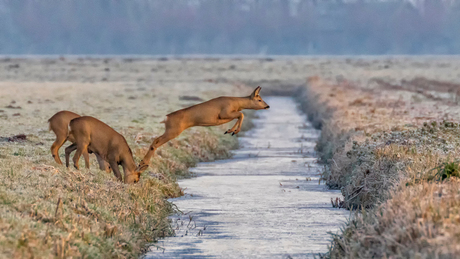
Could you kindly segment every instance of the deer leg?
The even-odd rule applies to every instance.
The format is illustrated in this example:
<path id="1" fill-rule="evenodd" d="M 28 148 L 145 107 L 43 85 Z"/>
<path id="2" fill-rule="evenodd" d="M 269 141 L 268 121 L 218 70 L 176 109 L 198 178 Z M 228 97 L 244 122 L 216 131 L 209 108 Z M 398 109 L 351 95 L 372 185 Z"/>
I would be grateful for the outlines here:
<path id="1" fill-rule="evenodd" d="M 77 149 L 73 158 L 74 165 L 76 169 L 79 169 L 79 167 L 78 163 L 81 155 L 83 154 L 83 155 L 85 159 L 86 168 L 89 168 L 89 159 L 88 150 L 89 142 L 91 141 L 84 139 L 79 139 L 81 140 L 76 140 Z"/>
<path id="2" fill-rule="evenodd" d="M 232 135 L 238 134 L 240 132 L 244 118 L 244 114 L 242 113 L 241 112 L 241 117 L 240 117 L 235 125 L 237 124 L 238 125 L 236 129 L 233 133 Z"/>
<path id="3" fill-rule="evenodd" d="M 73 157 L 74 166 L 78 171 L 79 169 L 79 164 L 78 166 L 79 159 L 82 154 L 83 150 L 83 146 L 79 145 L 77 145 L 77 148 L 75 153 Z"/>
<path id="4" fill-rule="evenodd" d="M 109 163 L 112 170 L 116 178 L 120 181 L 122 181 L 122 177 L 120 172 L 118 164 L 114 160 L 110 160 Z"/>
<path id="5" fill-rule="evenodd" d="M 60 159 L 59 154 L 58 152 L 60 148 L 65 142 L 67 138 L 65 135 L 57 135 L 56 139 L 52 145 L 51 148 L 51 153 L 53 157 L 58 164 L 62 165 L 62 161 Z"/>
<path id="6" fill-rule="evenodd" d="M 153 156 L 156 149 L 164 144 L 170 140 L 175 138 L 181 134 L 182 130 L 180 130 L 182 129 L 169 127 L 167 126 L 164 134 L 154 140 L 149 148 L 148 152 L 146 154 L 143 159 L 140 163 L 140 166 L 144 165 L 148 165 L 152 156 Z"/>
<path id="7" fill-rule="evenodd" d="M 101 156 L 95 153 L 94 153 L 97 159 L 99 166 L 100 170 L 105 171 L 108 173 L 112 172 L 111 171 L 110 164 L 105 161 Z"/>
<path id="8" fill-rule="evenodd" d="M 85 166 L 88 170 L 90 167 L 89 156 L 88 149 L 88 148 L 89 147 L 85 146 L 82 152 L 85 162 Z"/>
<path id="9" fill-rule="evenodd" d="M 69 167 L 69 159 L 71 152 L 72 152 L 77 149 L 77 145 L 74 143 L 69 146 L 65 148 L 65 155 L 66 163 L 66 167 Z"/>
<path id="10" fill-rule="evenodd" d="M 231 119 L 238 118 L 238 120 L 233 127 L 225 132 L 224 134 L 231 133 L 233 135 L 237 134 L 240 130 L 242 121 L 243 121 L 244 117 L 243 113 L 236 111 L 234 111 L 227 114 L 221 114 L 220 117 L 221 119 L 225 119 L 229 118 Z"/>
<path id="11" fill-rule="evenodd" d="M 108 173 L 112 172 L 111 171 L 109 163 L 106 161 L 98 154 L 92 150 L 91 146 L 90 144 L 87 148 L 89 154 L 90 154 L 94 153 L 96 157 L 97 161 L 99 165 L 99 169 Z"/>
<path id="12" fill-rule="evenodd" d="M 74 143 L 73 143 L 65 149 L 65 155 L 66 163 L 66 167 L 69 167 L 69 159 L 71 152 L 72 152 L 77 149 L 77 145 Z M 107 170 L 108 164 L 108 163 L 103 160 L 99 155 L 95 154 L 98 160 L 101 170 L 105 170 L 106 171 L 111 169 L 109 167 Z M 93 153 L 88 146 L 87 151 L 88 149 L 88 153 Z M 85 159 L 85 164 L 86 162 L 86 157 Z M 89 158 L 88 156 L 88 160 L 89 162 Z M 101 163 L 102 161 L 102 165 L 101 167 Z M 83 153 L 82 153 L 83 155 L 85 154 Z M 89 168 L 88 166 L 87 168 Z M 110 172 L 109 170 L 108 172 Z M 89 163 L 88 164 L 89 166 Z"/>
<path id="13" fill-rule="evenodd" d="M 227 130 L 224 134 L 233 133 L 231 132 L 235 131 L 239 123 L 239 120 L 238 120 L 231 129 Z"/>

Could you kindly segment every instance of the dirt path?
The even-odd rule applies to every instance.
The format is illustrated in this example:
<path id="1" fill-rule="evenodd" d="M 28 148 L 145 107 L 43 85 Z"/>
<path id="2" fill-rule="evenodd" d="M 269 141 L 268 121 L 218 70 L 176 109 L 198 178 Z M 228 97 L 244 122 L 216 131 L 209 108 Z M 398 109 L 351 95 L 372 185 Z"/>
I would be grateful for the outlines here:
<path id="1" fill-rule="evenodd" d="M 330 198 L 341 197 L 340 192 L 327 190 L 323 185 L 318 185 L 318 175 L 320 168 L 317 164 L 313 149 L 319 132 L 311 127 L 303 114 L 299 112 L 293 99 L 285 97 L 264 98 L 271 108 L 257 113 L 261 117 L 255 120 L 256 127 L 239 139 L 243 147 L 236 151 L 233 159 L 201 164 L 193 170 L 197 177 L 180 181 L 180 186 L 185 189 L 186 196 L 172 200 L 185 215 L 171 217 L 176 228 L 176 236 L 162 240 L 157 244 L 165 250 L 152 247 L 146 258 L 201 258 L 206 257 L 229 258 L 252 258 L 256 257 L 293 258 L 313 257 L 313 254 L 326 251 L 330 238 L 327 231 L 337 231 L 348 215 L 348 211 L 331 208 Z"/>

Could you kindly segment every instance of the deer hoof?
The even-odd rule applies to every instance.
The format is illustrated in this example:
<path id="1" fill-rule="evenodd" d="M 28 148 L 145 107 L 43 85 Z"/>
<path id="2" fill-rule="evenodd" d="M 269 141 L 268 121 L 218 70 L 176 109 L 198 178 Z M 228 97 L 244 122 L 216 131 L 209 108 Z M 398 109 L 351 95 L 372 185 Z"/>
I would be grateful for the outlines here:
<path id="1" fill-rule="evenodd" d="M 236 134 L 233 132 L 232 135 L 233 136 Z"/>

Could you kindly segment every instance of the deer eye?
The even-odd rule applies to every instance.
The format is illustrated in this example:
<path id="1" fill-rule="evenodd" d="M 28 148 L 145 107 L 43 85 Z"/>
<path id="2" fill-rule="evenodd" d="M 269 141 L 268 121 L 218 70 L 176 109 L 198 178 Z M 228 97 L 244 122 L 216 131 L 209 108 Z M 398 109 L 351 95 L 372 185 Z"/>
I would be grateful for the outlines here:
<path id="1" fill-rule="evenodd" d="M 262 100 L 259 100 L 260 103 Z"/>

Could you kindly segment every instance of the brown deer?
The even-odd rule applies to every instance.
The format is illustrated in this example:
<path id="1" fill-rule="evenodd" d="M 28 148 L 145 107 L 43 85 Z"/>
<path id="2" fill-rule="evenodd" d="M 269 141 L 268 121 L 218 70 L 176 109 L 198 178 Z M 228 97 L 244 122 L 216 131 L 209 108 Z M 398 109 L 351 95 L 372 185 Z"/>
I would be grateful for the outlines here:
<path id="1" fill-rule="evenodd" d="M 68 130 L 70 121 L 81 116 L 77 114 L 69 111 L 60 111 L 54 115 L 48 120 L 49 124 L 49 129 L 53 131 L 56 135 L 56 139 L 51 147 L 51 152 L 53 157 L 57 163 L 62 165 L 59 155 L 59 150 L 64 143 L 68 140 Z M 109 172 L 111 171 L 108 163 L 103 160 L 98 154 L 95 154 L 100 168 L 102 170 Z M 70 147 L 77 147 L 73 143 Z"/>
<path id="2" fill-rule="evenodd" d="M 165 120 L 160 123 L 165 123 L 165 133 L 155 139 L 141 162 L 140 166 L 147 166 L 156 149 L 170 140 L 175 138 L 181 134 L 185 129 L 196 126 L 216 126 L 238 119 L 234 126 L 223 134 L 232 133 L 232 136 L 240 132 L 244 116 L 241 110 L 246 109 L 260 110 L 261 109 L 268 109 L 269 105 L 263 101 L 259 94 L 262 87 L 258 86 L 249 97 L 220 97 L 183 109 L 174 112 L 167 115 Z"/>
<path id="3" fill-rule="evenodd" d="M 72 120 L 69 125 L 70 130 L 69 134 L 69 138 L 76 144 L 75 148 L 70 146 L 65 149 L 67 166 L 69 163 L 69 155 L 76 147 L 76 151 L 73 160 L 75 168 L 79 169 L 78 162 L 81 155 L 84 156 L 86 168 L 89 168 L 89 160 L 88 151 L 89 149 L 96 154 L 97 154 L 109 163 L 115 176 L 121 181 L 123 180 L 118 167 L 120 164 L 123 168 L 124 176 L 124 183 L 134 183 L 139 181 L 140 173 L 145 170 L 148 166 L 142 166 L 136 167 L 132 152 L 124 137 L 106 124 L 90 116 L 83 116 Z"/>

